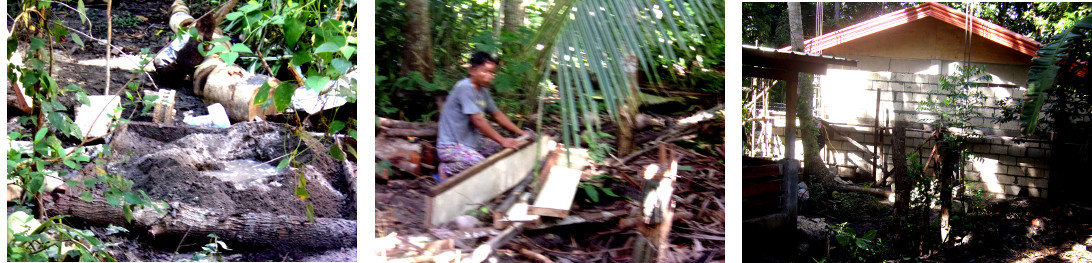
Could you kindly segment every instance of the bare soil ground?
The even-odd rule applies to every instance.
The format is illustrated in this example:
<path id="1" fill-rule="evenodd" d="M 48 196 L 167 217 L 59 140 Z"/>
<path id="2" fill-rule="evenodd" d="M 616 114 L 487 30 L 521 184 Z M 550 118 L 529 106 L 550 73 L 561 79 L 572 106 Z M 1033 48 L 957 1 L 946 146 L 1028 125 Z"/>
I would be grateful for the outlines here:
<path id="1" fill-rule="evenodd" d="M 239 140 L 219 160 L 248 159 L 268 161 L 279 157 L 291 142 L 283 136 L 289 131 L 262 124 L 239 127 L 186 137 L 170 131 L 143 131 L 117 135 L 113 140 L 116 157 L 126 162 L 116 162 L 113 171 L 125 174 L 134 183 L 134 190 L 143 190 L 156 200 L 182 202 L 239 213 L 258 212 L 304 215 L 303 203 L 292 193 L 296 178 L 292 173 L 282 172 L 267 180 L 282 185 L 267 192 L 237 189 L 230 183 L 212 179 L 204 174 L 224 168 L 217 161 L 196 155 L 177 154 L 161 158 L 146 158 L 140 163 L 136 159 L 152 156 L 170 149 L 201 147 L 206 151 L 227 146 L 221 139 L 231 133 Z M 54 13 L 70 30 L 82 32 L 83 47 L 68 41 L 52 47 L 54 61 L 52 74 L 61 87 L 73 84 L 83 87 L 90 95 L 103 95 L 106 88 L 105 67 L 100 62 L 105 59 L 106 45 L 95 40 L 106 38 L 105 4 L 88 3 L 87 13 L 91 26 L 84 24 L 74 10 L 55 6 Z M 140 62 L 132 56 L 141 56 L 141 49 L 148 49 L 152 56 L 171 41 L 172 33 L 167 24 L 167 11 L 172 1 L 120 1 L 113 8 L 113 65 L 134 65 Z M 204 237 L 169 241 L 158 240 L 143 233 L 116 233 L 106 230 L 106 226 L 90 224 L 74 219 L 70 224 L 92 230 L 106 242 L 118 244 L 107 249 L 120 261 L 172 261 L 187 260 L 209 240 Z M 341 166 L 327 161 L 315 161 L 307 174 L 329 176 L 329 184 L 308 185 L 315 207 L 316 216 L 356 219 L 355 194 L 347 189 Z M 187 111 L 195 115 L 207 114 L 204 101 L 193 94 L 191 81 L 183 80 L 161 80 L 143 72 L 133 73 L 125 69 L 115 68 L 111 70 L 109 95 L 125 89 L 131 78 L 140 90 L 172 89 L 176 91 L 175 122 L 179 124 Z M 291 243 L 278 247 L 235 247 L 224 253 L 224 261 L 356 261 L 356 248 L 338 248 L 322 251 L 294 247 Z M 150 115 L 141 115 L 137 106 L 126 106 L 122 115 L 132 121 L 151 121 Z M 212 8 L 206 1 L 191 1 L 190 9 L 195 17 Z M 72 117 L 78 103 L 73 96 L 61 99 Z M 28 133 L 30 129 L 14 123 L 15 116 L 10 116 L 8 131 Z M 184 164 L 185 160 L 206 164 L 196 166 Z M 121 91 L 123 103 L 130 102 L 125 93 Z M 65 147 L 75 146 L 75 142 L 65 140 Z"/>

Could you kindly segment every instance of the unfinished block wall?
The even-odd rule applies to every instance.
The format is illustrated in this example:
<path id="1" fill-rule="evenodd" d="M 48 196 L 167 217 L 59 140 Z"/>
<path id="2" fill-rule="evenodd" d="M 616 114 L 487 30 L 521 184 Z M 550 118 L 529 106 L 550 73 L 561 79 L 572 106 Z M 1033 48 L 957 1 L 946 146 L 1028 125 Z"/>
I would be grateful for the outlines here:
<path id="1" fill-rule="evenodd" d="M 955 74 L 962 62 L 939 60 L 905 59 L 858 56 L 846 56 L 859 61 L 858 67 L 831 66 L 827 75 L 818 77 L 820 116 L 838 127 L 839 132 L 872 150 L 875 143 L 873 127 L 879 115 L 880 127 L 890 127 L 899 120 L 908 122 L 907 153 L 915 152 L 931 134 L 925 132 L 933 129 L 928 123 L 933 116 L 918 109 L 920 102 L 931 96 L 928 92 L 939 90 L 939 79 L 946 74 Z M 1049 142 L 1041 141 L 1018 142 L 1019 123 L 994 123 L 993 118 L 1001 113 L 994 102 L 1011 96 L 1022 97 L 1027 80 L 1027 66 L 974 63 L 986 67 L 985 72 L 993 78 L 985 87 L 977 88 L 989 97 L 986 105 L 977 109 L 984 116 L 975 118 L 971 122 L 983 136 L 970 145 L 974 157 L 964 171 L 965 179 L 975 182 L 976 187 L 1001 196 L 1018 196 L 1047 197 L 1050 150 Z M 838 164 L 853 163 L 869 172 L 874 168 L 864 160 L 867 155 L 849 142 L 831 132 L 827 145 L 836 152 L 832 157 Z M 890 169 L 891 137 L 887 135 L 879 142 Z M 928 158 L 931 143 L 921 150 L 921 158 Z M 798 141 L 796 158 L 802 160 L 802 143 Z M 877 115 L 877 93 L 880 113 Z"/>

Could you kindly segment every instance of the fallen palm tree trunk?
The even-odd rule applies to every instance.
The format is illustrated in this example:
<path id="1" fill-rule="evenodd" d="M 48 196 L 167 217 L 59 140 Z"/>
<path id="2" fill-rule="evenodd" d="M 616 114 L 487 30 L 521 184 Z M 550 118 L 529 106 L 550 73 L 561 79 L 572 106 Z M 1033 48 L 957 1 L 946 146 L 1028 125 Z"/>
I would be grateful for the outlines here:
<path id="1" fill-rule="evenodd" d="M 434 138 L 438 136 L 438 124 L 435 122 L 410 122 L 395 120 L 384 118 L 378 118 L 379 132 L 383 135 L 394 137 L 411 137 Z"/>
<path id="2" fill-rule="evenodd" d="M 262 245 L 290 244 L 301 247 L 317 248 L 356 247 L 356 221 L 337 218 L 318 218 L 312 223 L 305 216 L 285 215 L 262 213 L 229 214 L 186 204 L 180 204 L 162 207 L 164 214 L 157 213 L 152 207 L 134 209 L 131 223 L 126 221 L 124 212 L 119 208 L 112 206 L 100 195 L 95 195 L 92 202 L 84 201 L 71 192 L 52 195 L 44 195 L 47 202 L 54 204 L 46 207 L 49 214 L 64 214 L 101 224 L 111 224 L 133 228 L 146 229 L 148 233 L 157 238 L 181 238 L 185 236 L 203 240 L 208 234 L 215 234 L 225 241 L 239 244 Z M 158 205 L 165 206 L 161 201 Z"/>

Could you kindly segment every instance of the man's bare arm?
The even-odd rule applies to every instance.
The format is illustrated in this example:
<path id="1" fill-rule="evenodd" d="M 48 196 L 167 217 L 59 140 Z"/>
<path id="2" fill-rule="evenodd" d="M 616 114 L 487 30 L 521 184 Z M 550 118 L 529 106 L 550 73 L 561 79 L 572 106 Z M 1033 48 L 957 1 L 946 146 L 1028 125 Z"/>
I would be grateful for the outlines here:
<path id="1" fill-rule="evenodd" d="M 482 135 L 495 141 L 503 147 L 510 148 L 515 148 L 516 146 L 515 140 L 510 138 L 506 138 L 502 136 L 495 130 L 491 126 L 482 114 L 477 113 L 475 114 L 470 114 L 471 123 L 477 128 Z M 508 124 L 511 124 L 510 120 Z"/>
<path id="2" fill-rule="evenodd" d="M 510 131 L 515 134 L 522 134 L 526 132 L 520 129 L 500 110 L 496 110 L 491 114 L 495 121 L 502 127 Z"/>

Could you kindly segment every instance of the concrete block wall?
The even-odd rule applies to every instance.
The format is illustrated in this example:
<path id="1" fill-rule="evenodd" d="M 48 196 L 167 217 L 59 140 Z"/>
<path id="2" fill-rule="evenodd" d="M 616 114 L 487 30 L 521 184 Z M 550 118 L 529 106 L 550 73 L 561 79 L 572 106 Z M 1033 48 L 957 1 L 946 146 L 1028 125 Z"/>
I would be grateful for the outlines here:
<path id="1" fill-rule="evenodd" d="M 859 61 L 858 67 L 832 66 L 827 75 L 818 77 L 818 82 L 823 118 L 832 123 L 849 125 L 838 130 L 872 151 L 874 143 L 872 128 L 876 119 L 877 93 L 879 94 L 880 126 L 887 126 L 887 119 L 892 123 L 899 120 L 910 122 L 910 129 L 931 130 L 927 120 L 934 117 L 919 110 L 920 101 L 932 96 L 929 92 L 939 90 L 939 80 L 943 75 L 956 72 L 961 62 L 940 60 L 924 60 L 872 57 L 847 57 Z M 1022 195 L 1046 198 L 1048 193 L 1050 146 L 1048 142 L 1017 142 L 1012 138 L 1019 135 L 1019 125 L 1013 122 L 1001 124 L 993 123 L 993 117 L 1001 112 L 992 102 L 1013 96 L 1022 98 L 1026 84 L 1028 67 L 1024 66 L 993 64 L 982 64 L 997 86 L 979 88 L 988 98 L 986 105 L 977 109 L 984 116 L 972 119 L 971 123 L 978 127 L 978 133 L 985 136 L 969 146 L 974 157 L 965 170 L 965 179 L 975 182 L 976 187 L 999 196 L 1013 196 Z M 870 172 L 873 168 L 863 160 L 867 156 L 848 142 L 831 133 L 827 146 L 838 151 L 833 157 L 840 164 L 849 160 Z M 930 134 L 921 132 L 907 131 L 907 154 L 918 149 Z M 880 143 L 890 168 L 891 137 L 886 135 Z M 802 143 L 798 139 L 796 159 L 803 160 Z M 923 147 L 921 159 L 927 158 L 931 149 Z M 783 136 L 783 121 L 774 132 Z"/>

